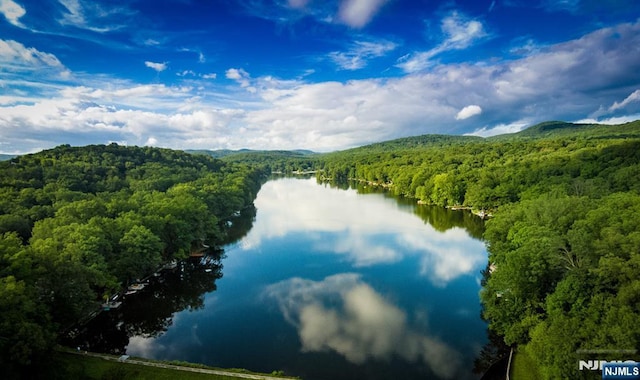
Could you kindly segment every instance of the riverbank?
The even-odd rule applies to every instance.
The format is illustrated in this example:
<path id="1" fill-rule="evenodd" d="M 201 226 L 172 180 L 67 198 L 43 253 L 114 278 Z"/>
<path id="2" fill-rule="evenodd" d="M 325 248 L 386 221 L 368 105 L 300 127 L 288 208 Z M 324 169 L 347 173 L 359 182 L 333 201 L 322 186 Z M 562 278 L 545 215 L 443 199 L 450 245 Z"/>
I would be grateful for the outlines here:
<path id="1" fill-rule="evenodd" d="M 53 378 L 59 378 L 60 370 L 69 378 L 97 379 L 116 378 L 129 378 L 161 380 L 166 379 L 202 379 L 235 380 L 242 379 L 265 380 L 292 380 L 300 378 L 288 377 L 277 373 L 269 374 L 260 374 L 241 369 L 225 370 L 192 363 L 186 363 L 162 362 L 125 356 L 119 356 L 81 351 L 75 351 L 63 348 L 54 352 L 57 373 Z"/>

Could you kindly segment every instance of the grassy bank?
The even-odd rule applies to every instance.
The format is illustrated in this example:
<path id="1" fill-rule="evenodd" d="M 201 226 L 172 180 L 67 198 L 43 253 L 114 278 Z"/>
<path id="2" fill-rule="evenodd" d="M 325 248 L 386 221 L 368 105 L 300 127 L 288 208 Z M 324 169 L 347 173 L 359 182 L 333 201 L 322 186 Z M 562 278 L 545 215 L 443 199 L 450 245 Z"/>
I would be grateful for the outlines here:
<path id="1" fill-rule="evenodd" d="M 530 358 L 522 346 L 514 355 L 511 371 L 511 379 L 516 380 L 536 380 L 540 378 L 539 372 L 537 367 L 534 361 Z"/>
<path id="2" fill-rule="evenodd" d="M 192 372 L 193 370 L 224 371 L 219 369 L 204 366 L 198 364 L 178 362 L 159 362 L 140 359 L 130 359 L 125 362 L 120 362 L 116 360 L 107 360 L 98 356 L 82 355 L 65 351 L 54 351 L 48 364 L 40 370 L 36 377 L 40 379 L 60 379 L 133 380 L 169 380 L 174 379 L 199 380 L 203 379 L 226 380 L 236 380 L 241 379 L 245 376 L 254 376 L 254 378 L 271 379 L 278 376 L 278 374 L 259 374 L 239 369 L 223 370 L 230 375 L 221 374 Z M 152 365 L 168 366 L 177 368 L 160 368 Z M 132 362 L 143 362 L 151 364 L 147 365 Z"/>

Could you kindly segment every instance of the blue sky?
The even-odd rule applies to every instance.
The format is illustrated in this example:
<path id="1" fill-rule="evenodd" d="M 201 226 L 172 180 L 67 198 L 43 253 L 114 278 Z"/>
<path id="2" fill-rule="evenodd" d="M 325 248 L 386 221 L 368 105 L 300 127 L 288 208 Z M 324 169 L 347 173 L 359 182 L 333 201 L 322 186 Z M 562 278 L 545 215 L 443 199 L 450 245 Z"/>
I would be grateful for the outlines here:
<path id="1" fill-rule="evenodd" d="M 113 142 L 184 149 L 305 149 L 331 151 L 404 136 L 432 133 L 490 135 L 515 131 L 545 120 L 616 123 L 640 119 L 640 2 L 633 0 L 461 0 L 457 1 L 405 0 L 0 0 L 0 153 L 28 153 L 62 144 L 81 145 Z"/>

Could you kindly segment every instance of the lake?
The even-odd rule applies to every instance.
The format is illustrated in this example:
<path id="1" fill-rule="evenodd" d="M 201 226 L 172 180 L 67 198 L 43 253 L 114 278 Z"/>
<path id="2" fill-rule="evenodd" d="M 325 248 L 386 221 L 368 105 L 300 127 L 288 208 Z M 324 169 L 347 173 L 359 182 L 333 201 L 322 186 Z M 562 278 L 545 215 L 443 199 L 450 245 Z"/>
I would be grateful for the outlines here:
<path id="1" fill-rule="evenodd" d="M 480 238 L 483 228 L 482 220 L 468 212 L 419 205 L 364 186 L 339 188 L 317 183 L 315 179 L 280 178 L 266 182 L 256 197 L 255 206 L 228 223 L 234 241 L 225 246 L 223 255 L 187 261 L 174 270 L 153 278 L 146 289 L 128 298 L 120 309 L 101 313 L 76 342 L 91 350 L 163 360 L 181 360 L 228 368 L 243 368 L 264 372 L 277 370 L 306 379 L 472 379 L 480 377 L 472 372 L 474 360 L 487 342 L 486 324 L 480 317 L 479 289 L 483 270 L 487 264 L 486 248 Z"/>

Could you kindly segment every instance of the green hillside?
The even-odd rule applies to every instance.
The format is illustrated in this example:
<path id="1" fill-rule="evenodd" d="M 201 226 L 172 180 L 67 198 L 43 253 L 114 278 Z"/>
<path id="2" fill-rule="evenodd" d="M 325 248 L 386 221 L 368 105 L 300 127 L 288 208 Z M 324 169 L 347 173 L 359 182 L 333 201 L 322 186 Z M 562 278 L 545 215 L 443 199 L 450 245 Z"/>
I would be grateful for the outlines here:
<path id="1" fill-rule="evenodd" d="M 467 207 L 491 214 L 484 237 L 488 248 L 490 265 L 484 273 L 482 293 L 483 313 L 493 331 L 502 336 L 506 345 L 515 345 L 539 367 L 535 370 L 545 379 L 578 378 L 577 361 L 594 357 L 580 357 L 577 352 L 603 352 L 595 360 L 639 360 L 638 355 L 621 357 L 614 353 L 623 348 L 633 351 L 640 347 L 640 227 L 640 121 L 619 125 L 580 125 L 558 122 L 542 123 L 515 134 L 482 139 L 444 138 L 428 136 L 396 140 L 326 155 L 320 158 L 321 178 L 335 181 L 352 179 L 386 187 L 396 194 L 430 204 L 448 207 Z"/>
<path id="2" fill-rule="evenodd" d="M 240 164 L 223 162 L 204 155 L 192 155 L 179 151 L 155 148 L 125 147 L 112 144 L 81 147 L 62 146 L 34 154 L 25 155 L 0 163 L 0 321 L 0 365 L 5 373 L 13 373 L 17 378 L 24 366 L 42 360 L 53 346 L 59 334 L 95 309 L 108 297 L 134 281 L 152 274 L 163 264 L 176 259 L 186 258 L 194 249 L 222 244 L 226 227 L 220 221 L 251 204 L 266 174 L 257 169 Z"/>

